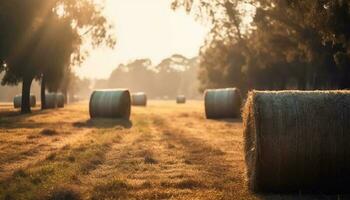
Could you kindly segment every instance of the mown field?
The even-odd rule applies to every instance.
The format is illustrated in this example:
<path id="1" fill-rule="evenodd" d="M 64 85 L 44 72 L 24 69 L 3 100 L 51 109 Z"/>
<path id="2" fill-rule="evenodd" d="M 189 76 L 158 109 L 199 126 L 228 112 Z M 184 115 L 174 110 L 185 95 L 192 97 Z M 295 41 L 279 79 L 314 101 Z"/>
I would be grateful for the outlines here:
<path id="1" fill-rule="evenodd" d="M 13 109 L 11 104 L 1 104 L 0 109 L 0 199 L 118 199 L 257 199 L 343 199 L 342 195 L 331 197 L 320 194 L 316 196 L 292 195 L 253 195 L 247 189 L 245 179 L 245 170 L 243 149 L 242 124 L 240 120 L 206 120 L 204 114 L 203 101 L 191 101 L 184 105 L 178 105 L 174 102 L 160 101 L 150 101 L 148 107 L 133 107 L 131 121 L 115 120 L 90 120 L 87 102 L 70 105 L 63 109 L 42 111 L 35 109 L 31 115 L 19 115 Z"/>

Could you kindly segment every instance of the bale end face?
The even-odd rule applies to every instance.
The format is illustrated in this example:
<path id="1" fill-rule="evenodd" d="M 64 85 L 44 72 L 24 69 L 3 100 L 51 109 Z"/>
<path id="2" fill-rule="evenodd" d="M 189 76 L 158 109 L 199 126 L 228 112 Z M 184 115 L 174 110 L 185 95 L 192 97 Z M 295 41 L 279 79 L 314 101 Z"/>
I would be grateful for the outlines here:
<path id="1" fill-rule="evenodd" d="M 244 149 L 245 155 L 246 171 L 248 182 L 248 188 L 252 191 L 258 192 L 259 190 L 258 185 L 258 180 L 257 175 L 258 173 L 256 165 L 257 165 L 256 160 L 257 154 L 258 154 L 256 142 L 257 142 L 255 130 L 256 130 L 255 126 L 254 109 L 254 93 L 249 94 L 249 95 L 242 111 L 243 126 L 244 140 Z"/>

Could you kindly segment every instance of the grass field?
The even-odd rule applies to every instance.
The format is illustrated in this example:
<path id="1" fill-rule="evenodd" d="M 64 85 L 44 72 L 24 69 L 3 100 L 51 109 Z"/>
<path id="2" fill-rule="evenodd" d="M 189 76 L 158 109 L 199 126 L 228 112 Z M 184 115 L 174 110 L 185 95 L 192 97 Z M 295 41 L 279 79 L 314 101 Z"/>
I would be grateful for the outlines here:
<path id="1" fill-rule="evenodd" d="M 245 168 L 243 154 L 242 124 L 240 120 L 224 120 L 218 121 L 205 119 L 203 111 L 203 101 L 191 101 L 184 105 L 178 105 L 174 102 L 158 101 L 151 101 L 148 107 L 133 107 L 131 121 L 113 120 L 90 120 L 87 103 L 70 105 L 63 109 L 43 111 L 35 110 L 29 115 L 19 115 L 12 108 L 12 104 L 1 104 L 0 109 L 0 199 L 117 199 L 302 199 L 329 199 L 334 197 L 319 195 L 315 196 L 293 195 L 269 195 L 259 196 L 251 194 L 247 189 L 245 179 Z M 333 199 L 342 199 L 340 195 Z"/>

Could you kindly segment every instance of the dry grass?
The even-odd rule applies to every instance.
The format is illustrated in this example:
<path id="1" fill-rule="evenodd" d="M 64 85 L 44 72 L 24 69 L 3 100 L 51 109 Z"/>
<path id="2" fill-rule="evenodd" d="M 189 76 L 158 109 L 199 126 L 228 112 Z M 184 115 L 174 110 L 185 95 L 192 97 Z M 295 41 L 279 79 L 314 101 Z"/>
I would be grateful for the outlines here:
<path id="1" fill-rule="evenodd" d="M 174 102 L 158 101 L 150 101 L 148 107 L 134 107 L 131 122 L 116 120 L 89 120 L 87 103 L 68 106 L 64 109 L 41 112 L 37 110 L 29 115 L 22 116 L 15 114 L 12 108 L 0 107 L 0 180 L 0 199 L 129 199 L 228 199 L 330 199 L 319 194 L 315 196 L 272 195 L 257 196 L 250 193 L 247 189 L 245 178 L 245 168 L 243 154 L 242 123 L 238 121 L 224 121 L 206 120 L 203 111 L 204 106 L 202 102 L 190 101 L 183 105 L 178 105 Z M 59 132 L 49 137 L 39 133 L 45 129 Z M 341 195 L 339 199 L 347 199 Z"/>
<path id="2" fill-rule="evenodd" d="M 82 198 L 79 189 L 73 186 L 65 185 L 63 186 L 57 186 L 45 196 L 41 197 L 41 199 L 46 200 L 81 200 Z"/>
<path id="3" fill-rule="evenodd" d="M 40 133 L 41 135 L 48 136 L 52 136 L 60 134 L 55 130 L 51 129 L 50 129 L 43 129 Z"/>

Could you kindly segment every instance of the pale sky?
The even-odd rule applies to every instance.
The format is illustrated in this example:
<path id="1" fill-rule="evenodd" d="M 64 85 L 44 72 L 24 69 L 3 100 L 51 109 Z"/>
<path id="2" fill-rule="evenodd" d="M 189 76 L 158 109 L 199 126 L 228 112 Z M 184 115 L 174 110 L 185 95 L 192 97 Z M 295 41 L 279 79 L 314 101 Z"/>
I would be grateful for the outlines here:
<path id="1" fill-rule="evenodd" d="M 92 51 L 89 58 L 76 71 L 80 77 L 97 78 L 107 78 L 110 74 L 119 64 L 124 63 L 137 58 L 150 58 L 154 64 L 158 64 L 161 60 L 170 56 L 173 54 L 178 53 L 188 57 L 192 57 L 198 55 L 199 49 L 203 42 L 208 30 L 204 25 L 196 21 L 193 17 L 186 14 L 183 10 L 176 11 L 170 10 L 170 4 L 171 0 L 106 0 L 106 8 L 105 13 L 108 18 L 115 27 L 115 31 L 117 39 L 117 44 L 114 50 L 110 50 L 106 48 L 102 48 Z"/>

